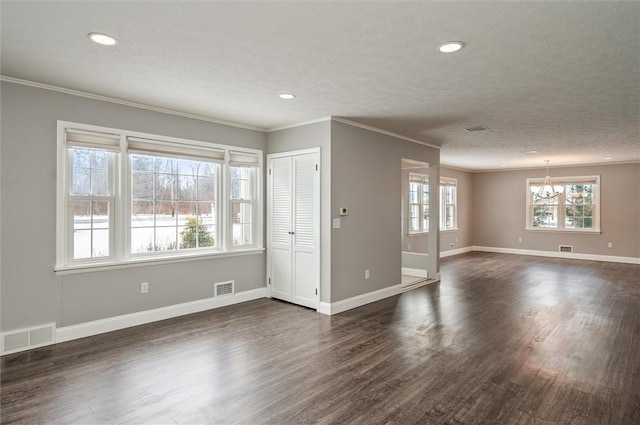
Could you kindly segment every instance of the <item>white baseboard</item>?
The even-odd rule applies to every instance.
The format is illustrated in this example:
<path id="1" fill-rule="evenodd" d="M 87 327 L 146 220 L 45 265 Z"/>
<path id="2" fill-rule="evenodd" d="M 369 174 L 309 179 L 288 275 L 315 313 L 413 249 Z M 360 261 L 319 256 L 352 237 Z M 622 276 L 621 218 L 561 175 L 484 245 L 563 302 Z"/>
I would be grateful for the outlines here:
<path id="1" fill-rule="evenodd" d="M 393 296 L 401 294 L 403 290 L 400 284 L 349 298 L 331 303 L 321 302 L 318 311 L 323 314 L 330 315 L 336 314 L 355 308 Z"/>
<path id="2" fill-rule="evenodd" d="M 402 275 L 406 275 L 410 276 L 427 278 L 428 277 L 427 272 L 428 274 L 427 270 L 423 269 L 418 269 L 412 268 L 402 267 Z"/>
<path id="3" fill-rule="evenodd" d="M 252 290 L 239 292 L 232 296 L 209 298 L 139 312 L 68 326 L 56 328 L 56 339 L 57 343 L 90 336 L 175 317 L 199 312 L 266 297 L 266 288 L 258 288 Z"/>
<path id="4" fill-rule="evenodd" d="M 518 249 L 480 246 L 473 246 L 471 250 L 476 251 L 498 253 L 522 255 L 548 257 L 557 258 L 576 259 L 609 262 L 623 263 L 636 264 L 640 264 L 640 258 L 634 257 L 626 257 L 576 253 L 564 253 L 552 251 Z"/>
<path id="5" fill-rule="evenodd" d="M 473 251 L 474 246 L 468 246 L 466 247 L 461 248 L 445 251 L 441 251 L 440 254 L 440 258 L 444 258 L 447 257 L 461 254 Z"/>

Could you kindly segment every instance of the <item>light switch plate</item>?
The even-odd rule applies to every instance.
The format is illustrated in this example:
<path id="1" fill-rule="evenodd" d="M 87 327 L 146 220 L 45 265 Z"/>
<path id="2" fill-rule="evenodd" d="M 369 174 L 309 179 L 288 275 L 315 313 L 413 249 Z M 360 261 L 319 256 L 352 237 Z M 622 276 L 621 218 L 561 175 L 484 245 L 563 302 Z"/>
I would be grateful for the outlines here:
<path id="1" fill-rule="evenodd" d="M 339 214 L 340 216 L 344 216 L 348 215 L 348 208 L 346 207 L 340 207 L 339 210 Z"/>
<path id="2" fill-rule="evenodd" d="M 341 225 L 341 219 L 339 218 L 334 218 L 333 221 L 333 229 L 340 229 Z"/>

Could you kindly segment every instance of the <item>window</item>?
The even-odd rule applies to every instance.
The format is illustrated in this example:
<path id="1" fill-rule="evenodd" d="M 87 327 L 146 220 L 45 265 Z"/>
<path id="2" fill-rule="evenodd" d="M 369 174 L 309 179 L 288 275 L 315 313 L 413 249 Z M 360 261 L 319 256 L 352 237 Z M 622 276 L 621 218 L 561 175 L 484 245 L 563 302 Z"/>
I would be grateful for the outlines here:
<path id="1" fill-rule="evenodd" d="M 409 223 L 408 229 L 410 234 L 429 232 L 429 181 L 427 175 L 413 173 L 409 173 L 409 189 L 408 187 L 409 213 L 408 215 Z"/>
<path id="2" fill-rule="evenodd" d="M 552 179 L 553 185 L 562 189 L 559 195 L 549 199 L 537 196 L 544 179 L 527 179 L 527 230 L 556 231 L 600 232 L 599 212 L 600 208 L 599 195 L 599 186 L 600 176 L 585 176 L 583 177 L 567 177 Z"/>
<path id="3" fill-rule="evenodd" d="M 258 211 L 256 200 L 257 196 L 256 177 L 258 170 L 256 166 L 257 160 L 254 156 L 236 152 L 231 152 L 230 157 L 230 198 L 232 233 L 232 247 L 239 247 L 254 246 L 255 230 Z"/>
<path id="4" fill-rule="evenodd" d="M 228 146 L 119 131 L 59 122 L 58 219 L 58 248 L 57 269 L 121 263 L 148 259 L 208 254 L 244 249 L 261 248 L 260 175 L 262 152 L 254 150 L 231 150 Z"/>
<path id="5" fill-rule="evenodd" d="M 440 230 L 453 230 L 457 228 L 457 179 L 453 178 L 440 178 Z"/>
<path id="6" fill-rule="evenodd" d="M 218 190 L 218 178 L 220 164 L 206 161 L 159 156 L 131 154 L 129 158 L 131 173 L 131 253 L 135 254 L 160 251 L 180 250 L 197 248 L 216 247 L 217 227 L 217 213 L 216 202 Z"/>

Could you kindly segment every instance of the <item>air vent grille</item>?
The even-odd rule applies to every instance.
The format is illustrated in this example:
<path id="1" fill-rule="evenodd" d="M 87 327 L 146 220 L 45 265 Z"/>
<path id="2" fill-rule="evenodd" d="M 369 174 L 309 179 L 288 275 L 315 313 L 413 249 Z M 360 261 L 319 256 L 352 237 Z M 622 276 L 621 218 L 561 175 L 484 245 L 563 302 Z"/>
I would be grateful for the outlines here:
<path id="1" fill-rule="evenodd" d="M 483 125 L 477 125 L 479 126 L 474 126 L 463 129 L 468 132 L 472 132 L 488 130 L 489 128 Z"/>
<path id="2" fill-rule="evenodd" d="M 12 331 L 1 334 L 2 338 L 2 354 L 9 354 L 47 345 L 51 344 L 55 342 L 55 323 L 52 323 L 36 327 Z"/>
<path id="3" fill-rule="evenodd" d="M 568 245 L 559 245 L 559 252 L 566 253 L 572 253 L 573 251 L 573 247 Z"/>
<path id="4" fill-rule="evenodd" d="M 234 293 L 234 281 L 229 281 L 227 282 L 216 283 L 215 285 L 215 297 L 233 295 Z"/>

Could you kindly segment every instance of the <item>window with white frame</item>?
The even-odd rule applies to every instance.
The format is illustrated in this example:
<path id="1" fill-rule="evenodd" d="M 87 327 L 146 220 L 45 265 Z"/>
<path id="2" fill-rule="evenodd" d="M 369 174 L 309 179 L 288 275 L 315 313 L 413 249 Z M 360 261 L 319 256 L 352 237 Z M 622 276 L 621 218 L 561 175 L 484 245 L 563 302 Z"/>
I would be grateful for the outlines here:
<path id="1" fill-rule="evenodd" d="M 121 263 L 132 261 L 217 253 L 241 249 L 262 248 L 259 185 L 262 151 L 232 148 L 227 146 L 60 122 L 59 127 L 58 216 L 58 248 L 57 269 Z"/>
<path id="2" fill-rule="evenodd" d="M 526 217 L 528 230 L 557 231 L 594 232 L 600 232 L 600 176 L 582 176 L 578 177 L 566 177 L 550 179 L 555 189 L 559 189 L 556 197 L 540 196 L 540 189 L 544 183 L 544 179 L 527 179 L 527 210 Z"/>
<path id="3" fill-rule="evenodd" d="M 453 178 L 448 178 L 440 177 L 440 230 L 452 230 L 457 228 L 457 179 Z"/>
<path id="4" fill-rule="evenodd" d="M 410 234 L 425 233 L 429 231 L 429 182 L 428 175 L 413 173 L 409 173 L 408 200 L 408 228 Z"/>
<path id="5" fill-rule="evenodd" d="M 244 153 L 232 151 L 230 155 L 230 195 L 232 238 L 232 247 L 238 247 L 253 246 L 255 237 L 256 219 L 258 213 L 257 202 L 257 198 L 256 175 L 258 171 L 255 157 Z"/>

